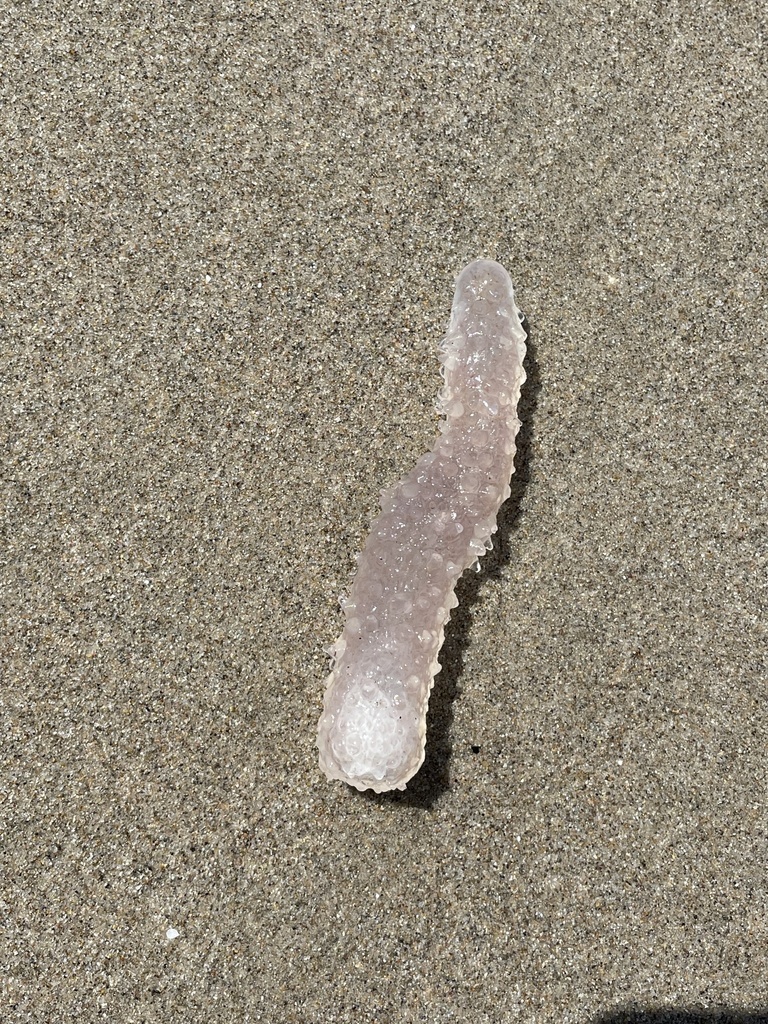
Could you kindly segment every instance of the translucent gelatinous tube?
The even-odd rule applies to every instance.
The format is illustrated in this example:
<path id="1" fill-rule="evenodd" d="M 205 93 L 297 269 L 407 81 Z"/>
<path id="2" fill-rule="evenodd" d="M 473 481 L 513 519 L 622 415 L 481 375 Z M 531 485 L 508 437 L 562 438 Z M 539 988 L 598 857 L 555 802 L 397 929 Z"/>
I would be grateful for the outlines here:
<path id="1" fill-rule="evenodd" d="M 346 621 L 342 634 L 330 650 L 331 664 L 318 731 L 320 767 L 329 779 L 340 779 L 361 790 L 402 790 L 424 761 L 428 697 L 440 665 L 437 659 L 451 609 L 458 604 L 454 591 L 461 573 L 490 548 L 499 506 L 509 495 L 518 428 L 517 405 L 524 376 L 525 335 L 509 275 L 499 263 L 480 259 L 467 266 L 458 277 L 447 336 L 439 347 L 444 379 L 437 406 L 444 417 L 434 446 L 402 481 L 382 493 L 381 509 L 360 556 L 348 599 L 341 601 Z"/>

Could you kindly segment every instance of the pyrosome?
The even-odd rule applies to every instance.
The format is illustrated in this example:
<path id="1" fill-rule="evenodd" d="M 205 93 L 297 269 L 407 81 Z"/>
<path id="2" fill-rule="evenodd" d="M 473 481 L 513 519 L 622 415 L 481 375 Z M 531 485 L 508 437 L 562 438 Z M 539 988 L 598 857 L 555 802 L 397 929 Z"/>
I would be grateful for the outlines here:
<path id="1" fill-rule="evenodd" d="M 424 762 L 426 715 L 447 620 L 458 603 L 454 591 L 460 575 L 490 548 L 500 504 L 509 496 L 519 425 L 517 406 L 524 378 L 525 335 L 509 274 L 495 261 L 479 260 L 468 265 L 457 278 L 448 332 L 439 349 L 444 381 L 436 407 L 444 417 L 433 447 L 397 485 L 382 492 L 381 509 L 362 551 L 348 598 L 341 601 L 346 623 L 340 637 L 330 649 L 331 665 L 318 732 L 321 769 L 330 780 L 339 779 L 360 790 L 402 790 Z"/>

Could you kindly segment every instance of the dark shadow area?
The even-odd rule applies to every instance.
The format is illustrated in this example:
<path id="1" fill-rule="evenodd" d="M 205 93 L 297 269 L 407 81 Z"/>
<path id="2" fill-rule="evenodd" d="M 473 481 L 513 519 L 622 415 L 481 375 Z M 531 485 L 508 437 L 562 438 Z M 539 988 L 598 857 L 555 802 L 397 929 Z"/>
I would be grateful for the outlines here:
<path id="1" fill-rule="evenodd" d="M 768 1009 L 745 1010 L 721 1007 L 703 1009 L 678 1007 L 666 1007 L 653 1009 L 626 1007 L 603 1014 L 593 1019 L 592 1024 L 768 1024 Z"/>
<path id="2" fill-rule="evenodd" d="M 524 363 L 526 377 L 518 406 L 518 415 L 521 421 L 515 458 L 515 471 L 510 481 L 511 493 L 500 509 L 492 550 L 482 559 L 480 572 L 465 572 L 455 589 L 459 604 L 453 611 L 445 631 L 445 639 L 439 655 L 442 667 L 435 680 L 428 711 L 425 760 L 420 770 L 408 784 L 406 790 L 377 794 L 367 790 L 361 796 L 375 801 L 398 802 L 427 809 L 450 787 L 449 764 L 452 747 L 450 736 L 453 719 L 453 705 L 459 691 L 459 681 L 463 668 L 464 653 L 469 645 L 473 619 L 472 610 L 486 581 L 498 578 L 511 556 L 512 549 L 510 540 L 521 511 L 522 500 L 530 478 L 534 437 L 534 418 L 541 386 L 536 351 L 527 320 L 522 320 L 527 336 L 527 351 Z"/>

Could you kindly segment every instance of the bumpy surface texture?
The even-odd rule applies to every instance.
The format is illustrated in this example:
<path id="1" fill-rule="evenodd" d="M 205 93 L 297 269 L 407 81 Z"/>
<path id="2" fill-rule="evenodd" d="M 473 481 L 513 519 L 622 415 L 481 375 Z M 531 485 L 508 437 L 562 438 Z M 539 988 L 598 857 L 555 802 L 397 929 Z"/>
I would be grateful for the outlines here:
<path id="1" fill-rule="evenodd" d="M 490 548 L 499 506 L 508 497 L 519 424 L 516 409 L 524 378 L 525 335 L 509 275 L 499 263 L 481 259 L 464 268 L 457 281 L 449 329 L 439 351 L 445 380 L 437 407 L 445 416 L 434 446 L 399 484 L 382 494 L 382 508 L 359 559 L 349 598 L 342 602 L 347 623 L 331 651 L 332 661 L 318 733 L 321 768 L 329 779 L 340 779 L 359 789 L 401 790 L 423 763 L 428 699 L 439 664 L 437 657 L 451 609 L 458 604 L 453 590 L 462 572 Z"/>

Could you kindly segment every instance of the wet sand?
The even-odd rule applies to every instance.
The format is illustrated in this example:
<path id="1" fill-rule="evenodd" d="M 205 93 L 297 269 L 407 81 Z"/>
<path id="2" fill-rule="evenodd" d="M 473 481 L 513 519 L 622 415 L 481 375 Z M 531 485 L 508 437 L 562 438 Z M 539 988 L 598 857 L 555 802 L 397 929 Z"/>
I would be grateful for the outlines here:
<path id="1" fill-rule="evenodd" d="M 508 1022 L 622 1024 L 768 1021 L 767 397 L 765 165 L 768 95 L 756 5 L 677 10 L 653 5 L 299 4 L 16 8 L 5 16 L 0 103 L 3 214 L 0 289 L 0 424 L 3 433 L 0 688 L 0 974 L 8 1021 Z M 431 706 L 426 765 L 404 793 L 373 797 L 324 781 L 313 744 L 330 644 L 341 628 L 337 602 L 377 508 L 378 494 L 429 448 L 437 428 L 438 351 L 458 270 L 483 255 L 509 269 L 530 331 L 520 453 L 495 549 L 461 585 Z"/>

